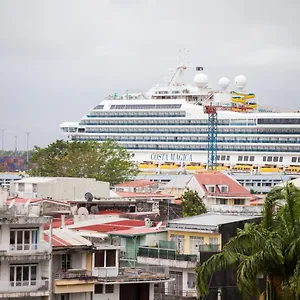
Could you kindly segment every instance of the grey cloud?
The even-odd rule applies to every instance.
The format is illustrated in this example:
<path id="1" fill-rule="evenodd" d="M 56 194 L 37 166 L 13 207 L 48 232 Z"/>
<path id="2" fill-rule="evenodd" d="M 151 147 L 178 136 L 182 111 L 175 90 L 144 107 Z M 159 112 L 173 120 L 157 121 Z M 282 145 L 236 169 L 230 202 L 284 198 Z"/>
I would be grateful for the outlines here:
<path id="1" fill-rule="evenodd" d="M 26 130 L 32 132 L 31 144 L 44 145 L 61 136 L 59 129 L 60 123 L 66 120 L 77 120 L 109 93 L 122 92 L 127 89 L 143 90 L 163 81 L 169 70 L 178 63 L 178 49 L 189 48 L 193 62 L 204 66 L 213 86 L 217 87 L 218 77 L 227 76 L 232 79 L 239 73 L 245 74 L 248 78 L 250 90 L 258 95 L 261 102 L 272 105 L 299 108 L 296 97 L 300 65 L 298 52 L 300 45 L 298 12 L 300 7 L 298 1 L 257 1 L 228 1 L 166 0 L 162 1 L 112 0 L 88 0 L 84 1 L 70 0 L 1 0 L 0 5 L 0 96 L 1 102 L 0 127 L 7 129 L 5 146 L 12 148 L 14 135 L 24 136 Z M 25 142 L 20 138 L 20 147 L 25 147 Z"/>

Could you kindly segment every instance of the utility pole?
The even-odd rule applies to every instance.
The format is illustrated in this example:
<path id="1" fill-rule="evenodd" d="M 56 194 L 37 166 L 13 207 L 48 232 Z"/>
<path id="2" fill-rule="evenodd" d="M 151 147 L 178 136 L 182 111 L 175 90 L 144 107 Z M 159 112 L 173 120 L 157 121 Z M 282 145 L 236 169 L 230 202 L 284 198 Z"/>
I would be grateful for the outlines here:
<path id="1" fill-rule="evenodd" d="M 1 134 L 2 139 L 2 143 L 1 147 L 2 153 L 4 150 L 4 129 L 1 129 L 2 135 Z"/>
<path id="2" fill-rule="evenodd" d="M 27 167 L 28 169 L 29 159 L 29 151 L 28 153 L 29 149 L 29 138 L 30 132 L 26 132 L 26 155 Z"/>
<path id="3" fill-rule="evenodd" d="M 18 142 L 18 136 L 15 136 L 15 152 L 17 152 Z"/>

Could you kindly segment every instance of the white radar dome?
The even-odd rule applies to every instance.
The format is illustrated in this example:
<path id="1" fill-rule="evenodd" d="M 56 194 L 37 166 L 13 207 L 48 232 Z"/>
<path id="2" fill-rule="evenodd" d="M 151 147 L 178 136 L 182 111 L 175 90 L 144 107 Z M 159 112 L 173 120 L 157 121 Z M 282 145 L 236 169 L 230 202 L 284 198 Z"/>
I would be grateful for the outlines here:
<path id="1" fill-rule="evenodd" d="M 195 75 L 194 79 L 194 83 L 197 87 L 202 88 L 206 87 L 208 83 L 208 78 L 206 74 L 202 73 L 199 73 Z"/>
<path id="2" fill-rule="evenodd" d="M 243 75 L 239 75 L 235 77 L 235 82 L 236 88 L 241 90 L 244 89 L 245 85 L 246 87 L 247 81 L 247 80 L 245 76 Z"/>
<path id="3" fill-rule="evenodd" d="M 230 83 L 230 80 L 228 78 L 224 77 L 220 78 L 219 82 L 219 86 L 220 86 L 222 90 L 226 90 L 228 87 Z"/>

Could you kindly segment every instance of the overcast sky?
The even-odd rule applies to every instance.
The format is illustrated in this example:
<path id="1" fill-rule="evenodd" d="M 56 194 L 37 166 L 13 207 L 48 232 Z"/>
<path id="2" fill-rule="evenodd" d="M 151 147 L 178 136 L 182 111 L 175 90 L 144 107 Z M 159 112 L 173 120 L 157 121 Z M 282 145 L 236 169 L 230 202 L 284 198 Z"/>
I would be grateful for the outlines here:
<path id="1" fill-rule="evenodd" d="M 256 93 L 258 99 L 262 104 L 300 109 L 299 97 L 300 65 L 300 44 L 299 23 L 300 1 L 294 0 L 236 0 L 203 1 L 199 0 L 159 0 L 155 1 L 129 0 L 68 0 L 0 0 L 0 129 L 5 129 L 4 148 L 14 149 L 14 137 L 18 135 L 18 149 L 26 148 L 26 131 L 30 132 L 30 148 L 34 145 L 44 146 L 63 136 L 60 132 L 59 125 L 64 121 L 77 121 L 108 94 L 116 92 L 122 93 L 126 90 L 144 90 L 163 82 L 170 69 L 178 64 L 178 50 L 188 48 L 194 64 L 203 66 L 212 86 L 216 88 L 219 77 L 226 76 L 233 80 L 236 75 L 243 74 L 248 78 L 248 91 Z"/>

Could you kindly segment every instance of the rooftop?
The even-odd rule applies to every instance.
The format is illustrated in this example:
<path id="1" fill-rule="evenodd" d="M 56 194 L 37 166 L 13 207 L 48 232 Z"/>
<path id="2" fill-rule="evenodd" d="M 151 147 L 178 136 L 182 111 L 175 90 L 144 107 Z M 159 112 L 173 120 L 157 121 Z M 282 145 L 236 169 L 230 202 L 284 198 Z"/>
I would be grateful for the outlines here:
<path id="1" fill-rule="evenodd" d="M 260 217 L 256 216 L 242 215 L 218 214 L 207 213 L 205 214 L 189 217 L 173 220 L 168 222 L 167 228 L 170 229 L 175 228 L 180 229 L 185 229 L 211 231 L 217 231 L 220 225 L 226 224 L 243 221 L 258 219 Z"/>
<path id="2" fill-rule="evenodd" d="M 207 171 L 199 174 L 195 174 L 194 176 L 195 180 L 199 183 L 205 194 L 209 196 L 211 195 L 215 196 L 217 195 L 221 196 L 242 197 L 247 197 L 251 198 L 254 196 L 238 182 L 227 174 L 226 173 L 218 172 Z M 217 192 L 212 193 L 208 192 L 207 188 L 205 187 L 208 185 L 213 185 L 217 186 L 216 191 Z M 227 185 L 228 187 L 228 192 L 221 192 L 218 186 L 220 185 Z"/>
<path id="3" fill-rule="evenodd" d="M 55 248 L 66 247 L 91 246 L 92 244 L 90 241 L 81 236 L 75 232 L 67 228 L 62 228 L 64 229 L 53 229 L 52 234 L 52 245 L 55 250 Z M 49 231 L 45 231 L 44 236 L 45 241 L 49 242 Z"/>
<path id="4" fill-rule="evenodd" d="M 127 236 L 131 237 L 134 236 L 145 235 L 154 233 L 165 232 L 166 230 L 166 228 L 147 227 L 140 227 L 136 228 L 131 228 L 129 229 L 116 232 L 110 232 L 107 234 L 114 236 Z"/>
<path id="5" fill-rule="evenodd" d="M 154 185 L 158 183 L 153 181 L 142 179 L 139 180 L 129 181 L 118 184 L 113 187 L 141 187 L 150 185 Z"/>
<path id="6" fill-rule="evenodd" d="M 168 194 L 150 193 L 145 193 L 127 192 L 117 192 L 115 193 L 121 197 L 126 198 L 172 198 L 173 200 L 174 196 Z"/>

